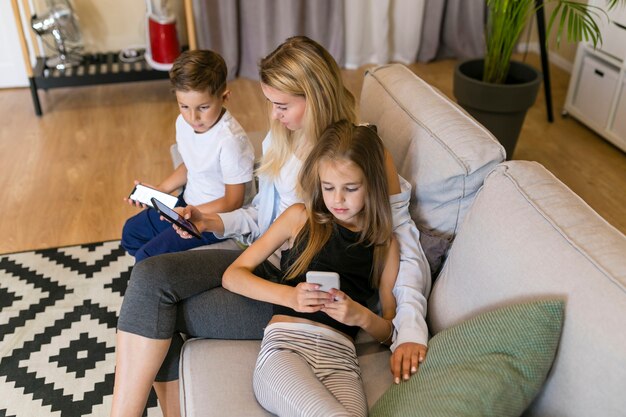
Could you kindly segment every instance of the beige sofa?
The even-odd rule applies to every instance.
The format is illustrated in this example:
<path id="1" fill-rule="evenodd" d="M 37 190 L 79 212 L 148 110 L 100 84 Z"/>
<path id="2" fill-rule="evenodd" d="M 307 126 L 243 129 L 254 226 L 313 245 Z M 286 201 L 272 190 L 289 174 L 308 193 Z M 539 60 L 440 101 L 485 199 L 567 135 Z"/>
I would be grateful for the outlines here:
<path id="1" fill-rule="evenodd" d="M 399 171 L 414 186 L 410 212 L 421 233 L 421 241 L 436 277 L 429 300 L 428 321 L 434 338 L 484 312 L 532 300 L 559 299 L 565 303 L 564 320 L 555 359 L 553 349 L 537 390 L 525 395 L 526 416 L 624 416 L 626 410 L 626 237 L 601 218 L 583 201 L 538 163 L 519 161 L 506 162 L 503 149 L 491 134 L 453 103 L 401 65 L 388 65 L 369 71 L 365 78 L 360 105 L 361 120 L 378 125 L 379 133 L 392 153 Z M 183 416 L 269 416 L 256 402 L 252 389 L 252 373 L 259 346 L 259 341 L 196 340 L 186 342 L 181 357 L 181 401 Z M 366 338 L 360 338 L 357 346 L 369 405 L 373 406 L 392 384 L 388 364 L 389 352 Z M 420 415 L 421 402 L 411 402 L 412 389 L 420 390 L 407 384 L 387 391 L 385 405 L 373 408 L 374 415 Z M 399 397 L 397 410 L 389 399 L 392 394 Z M 453 350 L 462 351 L 466 348 L 461 340 Z M 476 387 L 475 397 L 483 397 Z M 511 403 L 503 396 L 499 402 Z"/>

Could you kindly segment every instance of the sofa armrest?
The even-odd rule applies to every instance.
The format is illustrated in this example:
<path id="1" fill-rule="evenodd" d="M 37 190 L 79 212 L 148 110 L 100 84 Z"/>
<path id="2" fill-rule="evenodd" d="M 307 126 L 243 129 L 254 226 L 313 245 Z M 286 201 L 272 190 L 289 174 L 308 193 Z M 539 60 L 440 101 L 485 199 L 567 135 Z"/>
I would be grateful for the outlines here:
<path id="1" fill-rule="evenodd" d="M 488 175 L 470 210 L 451 248 L 448 260 L 434 286 L 429 299 L 429 327 L 433 334 L 489 310 L 516 303 L 542 299 L 562 299 L 566 301 L 563 331 L 553 367 L 541 392 L 525 415 L 530 416 L 559 416 L 579 417 L 592 415 L 613 416 L 623 415 L 626 405 L 626 328 L 624 322 L 626 308 L 626 237 L 602 218 L 578 196 L 538 163 L 526 161 L 510 161 L 500 165 Z"/>

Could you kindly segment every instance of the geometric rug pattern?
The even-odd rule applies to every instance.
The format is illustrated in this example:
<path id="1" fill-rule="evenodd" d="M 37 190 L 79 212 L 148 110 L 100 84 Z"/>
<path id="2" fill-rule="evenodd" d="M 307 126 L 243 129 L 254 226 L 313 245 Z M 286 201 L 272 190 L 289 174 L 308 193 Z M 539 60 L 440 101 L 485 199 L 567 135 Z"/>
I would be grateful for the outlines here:
<path id="1" fill-rule="evenodd" d="M 0 417 L 77 416 L 109 416 L 113 389 L 115 356 L 115 336 L 118 314 L 134 261 L 121 247 L 118 240 L 84 245 L 11 254 L 0 256 Z M 144 416 L 151 417 L 162 416 L 152 391 Z"/>

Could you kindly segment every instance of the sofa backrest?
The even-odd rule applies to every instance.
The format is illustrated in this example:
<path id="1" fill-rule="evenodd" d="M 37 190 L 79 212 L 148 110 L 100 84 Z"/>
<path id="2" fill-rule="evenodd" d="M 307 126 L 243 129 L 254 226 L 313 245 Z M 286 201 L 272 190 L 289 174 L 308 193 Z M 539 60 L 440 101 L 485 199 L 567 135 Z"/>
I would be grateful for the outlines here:
<path id="1" fill-rule="evenodd" d="M 538 163 L 525 161 L 511 161 L 500 165 L 488 175 L 451 247 L 448 258 L 434 286 L 429 299 L 429 328 L 433 334 L 489 310 L 509 304 L 540 299 L 558 298 L 566 301 L 563 330 L 555 361 L 543 389 L 525 415 L 532 416 L 624 416 L 626 406 L 626 237 L 603 219 L 575 194 Z"/>
<path id="2" fill-rule="evenodd" d="M 361 95 L 360 110 L 360 121 L 376 125 L 380 136 L 391 153 L 399 173 L 412 184 L 411 215 L 421 233 L 420 241 L 431 266 L 431 271 L 435 274 L 471 203 L 484 178 L 497 164 L 505 159 L 504 149 L 491 133 L 440 92 L 419 78 L 403 64 L 389 64 L 369 70 L 366 74 Z"/>

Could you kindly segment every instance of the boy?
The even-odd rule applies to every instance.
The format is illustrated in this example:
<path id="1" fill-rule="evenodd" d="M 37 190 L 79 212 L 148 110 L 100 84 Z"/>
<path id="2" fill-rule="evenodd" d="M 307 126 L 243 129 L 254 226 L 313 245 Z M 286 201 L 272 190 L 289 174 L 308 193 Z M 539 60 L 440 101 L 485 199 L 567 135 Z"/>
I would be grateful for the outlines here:
<path id="1" fill-rule="evenodd" d="M 185 51 L 175 60 L 169 74 L 171 83 L 175 91 L 180 113 L 176 121 L 176 140 L 183 162 L 174 172 L 154 188 L 169 194 L 184 185 L 184 192 L 179 197 L 177 205 L 183 207 L 189 204 L 197 206 L 204 212 L 228 212 L 242 207 L 247 183 L 253 180 L 254 150 L 246 134 L 240 125 L 223 106 L 230 94 L 226 84 L 227 70 L 225 62 L 219 54 L 206 50 Z M 130 255 L 134 255 L 137 262 L 154 255 L 185 250 L 221 241 L 211 233 L 202 233 L 202 239 L 181 239 L 168 222 L 160 220 L 159 214 L 151 207 L 125 221 L 122 236 L 122 245 Z M 141 207 L 146 207 L 135 201 L 125 199 L 129 204 Z"/>

